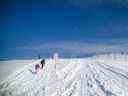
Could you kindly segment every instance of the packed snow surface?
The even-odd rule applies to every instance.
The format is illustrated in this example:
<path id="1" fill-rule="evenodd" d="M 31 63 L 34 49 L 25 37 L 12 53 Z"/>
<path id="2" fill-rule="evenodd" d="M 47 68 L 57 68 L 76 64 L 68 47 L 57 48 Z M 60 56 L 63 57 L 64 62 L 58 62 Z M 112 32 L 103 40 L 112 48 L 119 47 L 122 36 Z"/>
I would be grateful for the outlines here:
<path id="1" fill-rule="evenodd" d="M 7 78 L 0 83 L 0 96 L 128 96 L 128 57 L 124 55 L 117 54 L 115 55 L 112 54 L 108 55 L 104 55 L 96 56 L 88 58 L 77 59 L 58 59 L 56 65 L 53 59 L 46 59 L 46 65 L 45 65 L 43 70 L 42 70 L 38 73 L 34 73 L 35 69 L 34 70 L 34 65 L 40 63 L 40 60 L 35 60 L 30 63 L 23 66 L 16 71 L 12 74 L 7 77 L 9 78 Z"/>
<path id="2" fill-rule="evenodd" d="M 35 61 L 34 59 L 32 60 L 10 60 L 4 61 L 0 61 L 0 81 L 4 80 L 6 78 L 17 70 L 18 70 L 24 66 L 31 63 Z"/>

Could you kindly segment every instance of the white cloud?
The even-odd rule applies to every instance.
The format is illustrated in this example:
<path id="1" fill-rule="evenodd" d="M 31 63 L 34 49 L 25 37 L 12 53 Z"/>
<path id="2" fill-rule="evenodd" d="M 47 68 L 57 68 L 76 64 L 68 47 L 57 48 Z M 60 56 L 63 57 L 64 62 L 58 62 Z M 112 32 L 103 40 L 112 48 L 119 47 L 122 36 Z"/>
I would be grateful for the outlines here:
<path id="1" fill-rule="evenodd" d="M 101 42 L 103 41 L 98 42 L 98 41 L 90 43 L 90 42 L 74 41 L 60 41 L 41 43 L 37 45 L 36 44 L 32 46 L 19 46 L 15 48 L 12 48 L 12 50 L 25 51 L 30 51 L 44 53 L 50 53 L 56 51 L 60 52 L 64 54 L 74 54 L 78 55 L 77 54 L 81 55 L 88 54 L 97 54 L 101 53 L 116 52 L 121 52 L 123 51 L 128 52 L 128 40 L 117 39 L 114 39 L 106 41 Z"/>

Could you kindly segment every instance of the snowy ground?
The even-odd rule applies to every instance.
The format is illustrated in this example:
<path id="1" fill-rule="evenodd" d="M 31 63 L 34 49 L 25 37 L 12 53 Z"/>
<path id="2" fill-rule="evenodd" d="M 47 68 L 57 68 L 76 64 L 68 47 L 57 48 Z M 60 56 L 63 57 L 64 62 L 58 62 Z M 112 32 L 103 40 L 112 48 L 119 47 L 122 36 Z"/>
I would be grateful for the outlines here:
<path id="1" fill-rule="evenodd" d="M 113 56 L 113 54 L 109 54 L 111 55 L 105 55 L 95 56 L 90 58 L 76 59 L 59 59 L 56 65 L 56 70 L 55 68 L 55 64 L 52 63 L 55 62 L 51 59 L 46 59 L 46 64 L 43 70 L 38 74 L 33 73 L 34 69 L 34 65 L 40 62 L 40 60 L 36 60 L 31 63 L 27 64 L 12 74 L 5 80 L 0 83 L 0 96 L 128 96 L 128 70 L 127 72 L 128 64 L 128 57 L 124 55 L 117 54 Z"/>
<path id="2" fill-rule="evenodd" d="M 10 75 L 17 70 L 18 70 L 22 67 L 28 64 L 30 64 L 36 60 L 8 60 L 6 61 L 0 61 L 0 81 L 4 80 L 6 78 Z"/>

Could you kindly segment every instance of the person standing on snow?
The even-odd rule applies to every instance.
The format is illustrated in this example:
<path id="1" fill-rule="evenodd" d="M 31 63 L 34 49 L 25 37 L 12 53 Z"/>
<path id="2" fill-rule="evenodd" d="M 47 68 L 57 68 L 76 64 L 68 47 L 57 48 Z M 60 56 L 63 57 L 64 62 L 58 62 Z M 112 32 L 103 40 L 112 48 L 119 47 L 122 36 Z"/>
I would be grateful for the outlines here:
<path id="1" fill-rule="evenodd" d="M 41 76 L 42 72 L 43 74 L 43 70 L 45 63 L 45 59 L 42 59 L 40 62 L 40 63 L 34 65 L 34 70 L 32 69 L 27 69 L 33 74 L 37 74 Z"/>
<path id="2" fill-rule="evenodd" d="M 45 64 L 45 59 L 42 59 L 41 62 L 41 67 L 43 70 L 43 68 Z"/>
<path id="3" fill-rule="evenodd" d="M 41 70 L 42 70 L 45 64 L 45 59 L 42 59 L 40 63 L 41 64 L 36 64 L 35 67 L 35 69 L 37 73 Z"/>
<path id="4" fill-rule="evenodd" d="M 42 59 L 39 64 L 37 64 L 35 65 L 35 69 L 36 73 L 39 77 L 40 79 L 42 76 L 45 63 L 45 59 Z"/>
<path id="5" fill-rule="evenodd" d="M 59 57 L 59 54 L 58 53 L 54 53 L 53 56 L 53 60 L 55 71 L 56 69 Z"/>

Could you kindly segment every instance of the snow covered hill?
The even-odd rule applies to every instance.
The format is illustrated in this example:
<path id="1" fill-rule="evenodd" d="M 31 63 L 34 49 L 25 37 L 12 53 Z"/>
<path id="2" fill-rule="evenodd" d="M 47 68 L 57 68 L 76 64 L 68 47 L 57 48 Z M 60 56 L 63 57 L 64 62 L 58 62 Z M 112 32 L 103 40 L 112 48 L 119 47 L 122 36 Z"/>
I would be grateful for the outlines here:
<path id="1" fill-rule="evenodd" d="M 128 70 L 127 72 L 128 64 L 128 57 L 123 55 L 117 54 L 113 56 L 113 54 L 109 54 L 111 55 L 101 55 L 88 58 L 76 59 L 59 59 L 56 65 L 56 69 L 55 70 L 55 65 L 52 59 L 48 59 L 46 60 L 46 64 L 44 68 L 45 69 L 40 72 L 40 74 L 35 74 L 34 71 L 34 65 L 39 63 L 40 61 L 41 60 L 36 60 L 24 66 L 17 71 L 12 74 L 5 80 L 0 83 L 0 96 L 128 96 Z"/>

